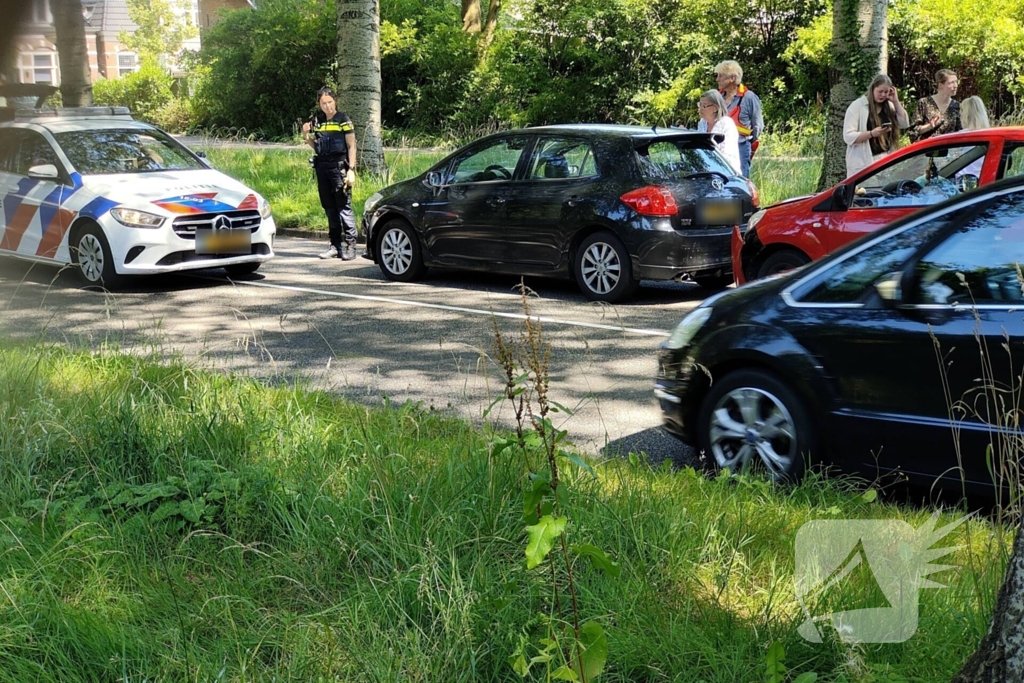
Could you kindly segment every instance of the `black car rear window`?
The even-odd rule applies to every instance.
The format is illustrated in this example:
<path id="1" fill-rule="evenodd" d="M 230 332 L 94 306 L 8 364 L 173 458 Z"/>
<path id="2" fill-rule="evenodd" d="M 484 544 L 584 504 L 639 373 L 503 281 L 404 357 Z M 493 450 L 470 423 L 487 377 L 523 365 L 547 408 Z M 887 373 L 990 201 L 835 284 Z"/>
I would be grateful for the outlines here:
<path id="1" fill-rule="evenodd" d="M 731 177 L 737 174 L 725 159 L 713 148 L 711 141 L 699 140 L 656 140 L 647 145 L 636 150 L 638 162 L 644 178 L 650 181 L 682 180 L 695 174 L 711 172 Z"/>

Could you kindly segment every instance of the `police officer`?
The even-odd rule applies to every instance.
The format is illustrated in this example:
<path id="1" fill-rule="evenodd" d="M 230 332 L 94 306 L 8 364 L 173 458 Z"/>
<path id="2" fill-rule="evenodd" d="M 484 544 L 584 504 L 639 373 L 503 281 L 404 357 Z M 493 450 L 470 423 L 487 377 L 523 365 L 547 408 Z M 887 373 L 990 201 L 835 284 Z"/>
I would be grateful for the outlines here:
<path id="1" fill-rule="evenodd" d="M 337 111 L 336 97 L 332 89 L 324 87 L 317 92 L 319 109 L 312 122 L 305 123 L 302 129 L 303 139 L 316 152 L 313 161 L 321 204 L 326 213 L 329 227 L 330 248 L 319 255 L 321 259 L 338 257 L 347 261 L 355 258 L 357 234 L 354 215 L 351 205 L 351 188 L 355 181 L 356 145 L 353 123 L 347 115 Z"/>

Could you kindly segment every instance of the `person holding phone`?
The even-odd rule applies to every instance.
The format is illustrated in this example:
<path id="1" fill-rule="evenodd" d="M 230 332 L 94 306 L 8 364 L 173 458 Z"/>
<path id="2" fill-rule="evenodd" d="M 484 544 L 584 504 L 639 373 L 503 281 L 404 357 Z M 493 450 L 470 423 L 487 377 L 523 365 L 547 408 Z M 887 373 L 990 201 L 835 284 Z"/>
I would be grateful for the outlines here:
<path id="1" fill-rule="evenodd" d="M 847 178 L 899 148 L 900 131 L 910 126 L 908 114 L 900 102 L 895 88 L 886 74 L 879 74 L 871 82 L 866 94 L 850 104 L 844 117 L 843 136 L 847 146 L 846 158 Z"/>

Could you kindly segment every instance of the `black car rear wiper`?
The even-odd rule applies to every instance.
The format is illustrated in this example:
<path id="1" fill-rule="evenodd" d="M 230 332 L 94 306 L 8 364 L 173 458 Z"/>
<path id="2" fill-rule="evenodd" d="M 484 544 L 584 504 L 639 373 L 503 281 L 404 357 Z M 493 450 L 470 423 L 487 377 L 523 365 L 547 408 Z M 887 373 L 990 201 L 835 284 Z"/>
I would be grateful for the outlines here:
<path id="1" fill-rule="evenodd" d="M 702 177 L 706 177 L 717 176 L 728 182 L 731 178 L 730 176 L 718 171 L 707 171 L 705 172 L 700 172 L 692 173 L 684 176 L 679 180 L 687 180 Z"/>

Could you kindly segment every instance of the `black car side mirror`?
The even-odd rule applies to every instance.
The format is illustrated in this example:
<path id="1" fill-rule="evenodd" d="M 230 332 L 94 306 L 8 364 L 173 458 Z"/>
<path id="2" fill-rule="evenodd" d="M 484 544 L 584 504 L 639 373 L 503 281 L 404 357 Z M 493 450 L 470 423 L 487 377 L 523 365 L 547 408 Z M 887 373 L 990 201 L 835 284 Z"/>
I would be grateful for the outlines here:
<path id="1" fill-rule="evenodd" d="M 887 274 L 875 283 L 875 287 L 876 291 L 883 303 L 888 308 L 893 308 L 902 302 L 902 290 L 903 272 L 898 271 Z"/>
<path id="2" fill-rule="evenodd" d="M 833 210 L 846 210 L 849 206 L 849 186 L 841 184 L 834 189 L 832 197 L 832 206 Z"/>
<path id="3" fill-rule="evenodd" d="M 441 188 L 444 184 L 441 172 L 436 171 L 432 171 L 427 174 L 427 181 L 428 185 L 434 188 Z"/>

